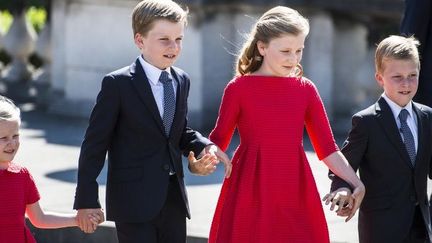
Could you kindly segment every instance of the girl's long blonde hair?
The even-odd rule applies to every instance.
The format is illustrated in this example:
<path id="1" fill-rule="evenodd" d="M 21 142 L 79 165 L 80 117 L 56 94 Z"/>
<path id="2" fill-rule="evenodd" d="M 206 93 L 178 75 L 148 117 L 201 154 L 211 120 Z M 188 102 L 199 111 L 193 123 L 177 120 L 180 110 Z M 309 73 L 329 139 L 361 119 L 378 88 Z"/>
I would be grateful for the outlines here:
<path id="1" fill-rule="evenodd" d="M 309 32 L 309 21 L 295 10 L 288 7 L 281 6 L 277 6 L 264 13 L 253 27 L 248 37 L 248 39 L 244 44 L 237 59 L 236 72 L 236 76 L 242 76 L 246 74 L 249 74 L 259 69 L 262 63 L 263 58 L 260 54 L 257 47 L 257 42 L 260 41 L 266 44 L 268 44 L 272 39 L 280 37 L 283 35 L 288 34 L 296 35 L 303 34 L 306 36 Z M 303 70 L 300 64 L 297 64 L 296 76 L 300 76 L 303 74 Z"/>

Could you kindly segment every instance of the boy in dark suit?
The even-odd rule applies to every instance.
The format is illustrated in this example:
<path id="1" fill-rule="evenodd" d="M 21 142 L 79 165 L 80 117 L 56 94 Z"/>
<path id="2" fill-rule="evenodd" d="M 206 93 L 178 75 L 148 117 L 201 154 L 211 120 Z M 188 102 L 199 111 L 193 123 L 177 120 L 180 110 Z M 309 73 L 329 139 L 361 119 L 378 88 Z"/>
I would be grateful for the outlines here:
<path id="1" fill-rule="evenodd" d="M 352 128 L 343 146 L 342 151 L 354 170 L 359 170 L 360 177 L 366 188 L 366 193 L 360 208 L 358 224 L 360 243 L 405 243 L 428 242 L 431 237 L 431 228 L 427 195 L 427 178 L 430 174 L 432 155 L 432 109 L 412 101 L 418 87 L 419 68 L 418 41 L 412 37 L 390 36 L 382 41 L 378 46 L 375 55 L 376 79 L 379 85 L 384 88 L 384 92 L 375 104 L 355 114 L 352 119 Z M 325 196 L 328 204 L 333 198 L 332 209 L 337 204 L 343 206 L 347 197 L 339 195 L 342 191 L 346 191 L 349 185 L 341 179 L 330 173 L 332 179 L 331 193 Z M 347 216 L 351 208 L 339 206 L 337 213 L 341 216 Z"/>
<path id="2" fill-rule="evenodd" d="M 143 0 L 133 9 L 132 22 L 135 43 L 142 53 L 133 64 L 113 72 L 105 76 L 93 110 L 81 149 L 79 161 L 77 186 L 74 205 L 74 209 L 78 209 L 78 217 L 80 228 L 86 232 L 94 232 L 87 215 L 93 213 L 102 214 L 98 197 L 98 185 L 96 179 L 104 164 L 106 154 L 108 153 L 108 166 L 106 196 L 107 220 L 115 221 L 119 243 L 150 242 L 186 242 L 186 217 L 190 217 L 186 192 L 183 179 L 184 175 L 181 157 L 182 153 L 189 154 L 189 169 L 194 173 L 204 175 L 212 173 L 218 160 L 222 160 L 226 167 L 226 176 L 229 176 L 231 164 L 227 156 L 207 139 L 197 132 L 187 127 L 187 101 L 189 90 L 189 77 L 184 71 L 172 66 L 180 53 L 187 12 L 173 1 Z M 205 154 L 201 159 L 196 160 L 194 154 Z"/>

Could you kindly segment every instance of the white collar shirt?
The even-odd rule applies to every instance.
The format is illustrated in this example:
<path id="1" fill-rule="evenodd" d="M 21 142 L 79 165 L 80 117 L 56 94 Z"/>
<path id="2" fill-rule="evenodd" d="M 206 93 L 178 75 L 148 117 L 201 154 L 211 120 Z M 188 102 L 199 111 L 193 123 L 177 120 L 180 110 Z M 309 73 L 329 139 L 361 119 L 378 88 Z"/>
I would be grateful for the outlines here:
<path id="1" fill-rule="evenodd" d="M 413 107 L 413 103 L 411 100 L 405 107 L 401 107 L 390 99 L 384 92 L 382 96 L 385 100 L 389 106 L 393 114 L 393 116 L 396 122 L 399 129 L 399 133 L 401 134 L 402 139 L 404 139 L 402 134 L 400 131 L 401 122 L 400 124 L 399 114 L 402 109 L 406 109 L 407 110 L 409 114 L 407 118 L 407 123 L 413 135 L 415 145 L 415 149 L 417 152 L 418 146 L 418 123 L 416 115 L 413 110 L 412 105 Z"/>
<path id="2" fill-rule="evenodd" d="M 159 80 L 160 74 L 161 76 L 162 71 L 167 71 L 169 75 L 169 76 L 173 81 L 174 95 L 176 96 L 178 84 L 172 76 L 170 70 L 171 72 L 171 68 L 169 67 L 164 70 L 162 70 L 156 67 L 144 60 L 144 59 L 141 54 L 138 59 L 139 59 L 140 63 L 144 70 L 145 74 L 147 77 L 157 106 L 160 114 L 161 118 L 163 118 L 164 106 L 163 102 L 164 98 L 164 92 L 163 85 Z"/>

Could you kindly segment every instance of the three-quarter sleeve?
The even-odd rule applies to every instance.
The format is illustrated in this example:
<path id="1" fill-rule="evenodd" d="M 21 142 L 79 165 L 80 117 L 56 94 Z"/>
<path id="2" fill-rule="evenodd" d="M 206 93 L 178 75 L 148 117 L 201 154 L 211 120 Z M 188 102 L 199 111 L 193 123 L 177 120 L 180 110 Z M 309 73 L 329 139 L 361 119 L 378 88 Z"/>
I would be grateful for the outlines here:
<path id="1" fill-rule="evenodd" d="M 326 112 L 323 103 L 316 87 L 311 81 L 307 81 L 306 85 L 309 90 L 308 94 L 309 94 L 308 104 L 305 117 L 305 123 L 308 134 L 317 155 L 320 160 L 324 159 L 326 157 L 334 152 L 339 150 L 334 139 Z"/>
<path id="2" fill-rule="evenodd" d="M 237 125 L 238 119 L 240 112 L 240 94 L 241 90 L 239 89 L 237 81 L 233 80 L 228 83 L 225 89 L 223 94 L 218 116 L 216 124 L 209 137 L 211 141 L 221 148 L 224 152 L 226 150 L 230 142 L 234 132 Z"/>

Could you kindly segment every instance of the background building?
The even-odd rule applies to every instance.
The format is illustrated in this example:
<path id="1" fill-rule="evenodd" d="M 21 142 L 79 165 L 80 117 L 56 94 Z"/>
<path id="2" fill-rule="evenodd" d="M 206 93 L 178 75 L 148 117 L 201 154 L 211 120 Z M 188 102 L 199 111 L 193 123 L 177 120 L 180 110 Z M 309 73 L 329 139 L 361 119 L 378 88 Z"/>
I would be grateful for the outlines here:
<path id="1" fill-rule="evenodd" d="M 189 119 L 193 127 L 208 129 L 214 125 L 223 89 L 228 81 L 232 78 L 235 56 L 255 20 L 265 11 L 276 5 L 284 5 L 295 8 L 309 19 L 311 27 L 302 63 L 307 77 L 315 82 L 323 99 L 333 125 L 336 131 L 345 132 L 350 126 L 349 119 L 354 111 L 366 106 L 376 100 L 381 91 L 374 80 L 374 69 L 373 56 L 375 49 L 375 43 L 388 34 L 397 34 L 403 7 L 403 0 L 276 0 L 222 1 L 208 0 L 178 1 L 189 7 L 190 13 L 189 24 L 186 30 L 182 55 L 176 64 L 190 74 L 192 81 L 189 103 Z M 0 46 L 10 57 L 10 61 L 0 67 L 3 92 L 16 99 L 33 99 L 50 112 L 74 116 L 88 117 L 94 102 L 104 74 L 130 64 L 140 54 L 134 44 L 131 23 L 131 12 L 138 0 L 52 0 L 43 2 L 48 11 L 47 23 L 42 31 L 36 34 L 26 22 L 22 11 L 13 11 L 14 17 L 12 25 L 8 32 L 0 34 Z M 38 71 L 28 63 L 28 57 L 35 53 L 42 59 L 43 64 Z M 13 3 L 26 2 L 22 7 L 32 2 L 20 0 Z"/>

